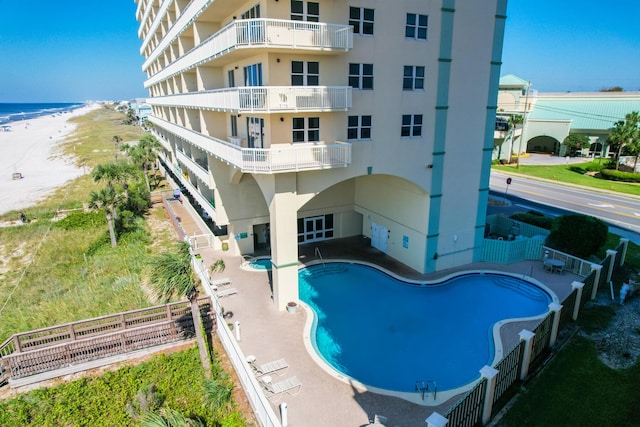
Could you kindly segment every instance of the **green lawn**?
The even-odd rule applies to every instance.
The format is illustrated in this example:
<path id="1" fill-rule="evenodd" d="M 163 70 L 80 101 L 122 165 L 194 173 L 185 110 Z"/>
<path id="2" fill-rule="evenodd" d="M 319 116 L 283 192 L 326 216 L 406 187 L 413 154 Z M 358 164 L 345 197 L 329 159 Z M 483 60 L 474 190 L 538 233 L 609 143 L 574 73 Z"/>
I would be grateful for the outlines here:
<path id="1" fill-rule="evenodd" d="M 556 165 L 550 166 L 520 165 L 519 169 L 514 166 L 497 165 L 493 165 L 492 169 L 513 174 L 517 173 L 533 177 L 546 179 L 590 187 L 603 190 L 614 191 L 627 194 L 636 195 L 640 195 L 640 185 L 636 184 L 624 183 L 600 179 L 592 176 L 575 172 L 570 169 L 572 165 Z"/>
<path id="2" fill-rule="evenodd" d="M 25 210 L 30 223 L 0 228 L 0 302 L 2 306 L 0 321 L 0 344 L 15 333 L 155 305 L 146 286 L 145 279 L 148 259 L 176 240 L 175 235 L 163 229 L 153 231 L 141 219 L 136 228 L 120 235 L 116 248 L 111 247 L 104 212 L 81 213 L 72 221 L 73 215 L 59 221 L 51 221 L 58 209 L 81 209 L 89 200 L 89 193 L 103 184 L 95 184 L 89 174 L 67 184 L 40 203 Z M 151 387 L 157 390 L 152 411 L 159 408 L 176 410 L 187 416 L 204 420 L 206 426 L 240 427 L 246 423 L 232 402 L 220 394 L 216 399 L 223 404 L 213 407 L 203 397 L 204 377 L 196 348 L 169 356 L 158 356 L 148 363 L 127 367 L 100 377 L 86 378 L 47 389 L 40 389 L 0 403 L 0 426 L 138 426 L 138 421 L 131 413 L 131 405 L 139 408 L 149 404 L 147 391 Z M 98 164 L 113 161 L 118 153 L 112 138 L 118 134 L 124 141 L 139 140 L 143 134 L 138 127 L 122 124 L 125 115 L 104 108 L 75 119 L 79 126 L 63 146 L 66 153 L 75 155 L 78 164 L 91 168 Z M 234 386 L 219 366 L 220 357 L 215 357 L 213 374 L 217 391 Z M 166 213 L 161 209 L 152 209 L 148 217 L 167 224 Z M 13 211 L 0 216 L 1 221 L 16 220 L 18 212 Z"/>
<path id="3" fill-rule="evenodd" d="M 577 335 L 562 349 L 533 381 L 517 395 L 517 400 L 496 425 L 500 427 L 575 427 L 588 425 L 625 427 L 640 426 L 640 360 L 630 369 L 620 370 L 609 368 L 598 359 L 595 343 L 587 338 Z M 542 166 L 521 165 L 518 169 L 512 166 L 493 165 L 493 169 L 513 174 L 518 173 L 523 175 L 640 196 L 640 185 L 607 181 L 572 171 L 570 165 Z M 614 308 L 607 306 L 595 306 L 581 311 L 578 327 L 588 332 L 603 328 L 610 322 L 616 321 Z M 640 246 L 630 243 L 627 252 L 625 265 L 636 271 L 640 271 Z M 605 248 L 618 246 L 619 236 L 610 233 Z M 604 248 L 595 256 L 604 259 Z M 617 281 L 626 280 L 625 276 Z"/>

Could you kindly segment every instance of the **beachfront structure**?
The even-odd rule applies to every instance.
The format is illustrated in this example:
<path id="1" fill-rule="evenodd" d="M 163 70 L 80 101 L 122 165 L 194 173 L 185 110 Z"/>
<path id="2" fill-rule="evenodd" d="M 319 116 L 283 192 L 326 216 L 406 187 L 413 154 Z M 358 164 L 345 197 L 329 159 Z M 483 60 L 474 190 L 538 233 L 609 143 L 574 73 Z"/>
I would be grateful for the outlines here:
<path id="1" fill-rule="evenodd" d="M 625 119 L 626 114 L 640 110 L 640 92 L 578 92 L 546 93 L 530 90 L 531 83 L 515 75 L 505 75 L 500 80 L 498 102 L 498 116 L 507 117 L 514 114 L 527 115 L 524 125 L 514 130 L 512 139 L 509 131 L 495 131 L 496 147 L 494 158 L 508 159 L 510 154 L 533 152 L 546 153 L 562 156 L 568 155 L 567 148 L 563 144 L 564 139 L 572 132 L 588 136 L 590 141 L 589 146 L 583 147 L 578 151 L 579 155 L 593 157 L 610 157 L 613 153 L 608 152 L 607 137 L 616 122 Z"/>
<path id="2" fill-rule="evenodd" d="M 161 158 L 167 169 L 224 233 L 216 244 L 237 254 L 251 254 L 259 248 L 269 248 L 272 257 L 274 301 L 280 309 L 298 298 L 298 245 L 351 236 L 364 236 L 374 247 L 424 274 L 480 260 L 482 249 L 507 0 L 464 2 L 452 0 L 356 1 L 250 0 L 136 0 L 143 65 L 152 113 L 147 117 L 164 148 Z"/>

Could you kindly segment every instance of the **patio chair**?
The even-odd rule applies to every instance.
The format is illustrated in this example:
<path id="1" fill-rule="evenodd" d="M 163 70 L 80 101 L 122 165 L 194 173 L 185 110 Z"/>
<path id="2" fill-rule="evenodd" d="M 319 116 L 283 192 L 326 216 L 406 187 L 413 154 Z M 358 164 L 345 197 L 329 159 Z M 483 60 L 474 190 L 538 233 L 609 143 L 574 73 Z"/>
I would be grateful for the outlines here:
<path id="1" fill-rule="evenodd" d="M 223 278 L 211 281 L 210 282 L 211 286 L 215 289 L 217 289 L 219 287 L 230 285 L 231 285 L 232 282 L 230 278 Z"/>
<path id="2" fill-rule="evenodd" d="M 284 380 L 274 383 L 271 382 L 272 378 L 268 375 L 264 375 L 260 380 L 266 395 L 270 399 L 274 397 L 278 397 L 285 393 L 290 395 L 294 395 L 298 394 L 301 389 L 302 384 L 298 378 L 294 376 Z"/>
<path id="3" fill-rule="evenodd" d="M 252 355 L 248 355 L 246 359 L 249 364 L 253 369 L 257 377 L 258 376 L 270 374 L 284 375 L 289 365 L 284 358 L 280 359 L 260 365 L 256 364 L 256 357 Z"/>
<path id="4" fill-rule="evenodd" d="M 220 298 L 233 295 L 237 293 L 238 292 L 236 288 L 226 288 L 228 289 L 221 290 L 216 292 L 217 297 Z"/>

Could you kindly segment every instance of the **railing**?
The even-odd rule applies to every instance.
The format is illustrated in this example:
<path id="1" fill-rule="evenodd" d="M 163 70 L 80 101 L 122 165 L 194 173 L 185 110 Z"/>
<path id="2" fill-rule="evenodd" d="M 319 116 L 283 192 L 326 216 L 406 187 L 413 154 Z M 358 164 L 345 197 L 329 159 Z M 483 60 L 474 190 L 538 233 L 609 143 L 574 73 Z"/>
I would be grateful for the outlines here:
<path id="1" fill-rule="evenodd" d="M 518 380 L 522 362 L 522 357 L 524 345 L 524 341 L 520 341 L 512 350 L 505 355 L 501 361 L 496 364 L 495 368 L 498 372 L 493 400 L 494 403 L 498 401 Z"/>
<path id="2" fill-rule="evenodd" d="M 556 259 L 564 261 L 565 265 L 564 270 L 573 273 L 582 277 L 588 276 L 591 272 L 591 266 L 593 263 L 557 250 L 543 245 L 543 250 L 549 253 L 549 259 Z"/>
<path id="3" fill-rule="evenodd" d="M 227 325 L 226 320 L 223 316 L 223 309 L 216 295 L 215 290 L 211 288 L 209 274 L 202 264 L 192 257 L 192 265 L 196 273 L 204 285 L 205 291 L 212 299 L 218 327 L 216 330 L 219 338 L 232 364 L 239 379 L 243 389 L 251 405 L 255 416 L 262 427 L 281 427 L 281 422 L 273 410 L 270 403 L 266 397 L 253 372 L 246 361 L 246 357 L 241 349 L 232 333 L 231 329 Z"/>
<path id="4" fill-rule="evenodd" d="M 163 130 L 185 140 L 211 155 L 231 164 L 243 172 L 252 173 L 275 173 L 324 169 L 336 167 L 347 167 L 351 162 L 351 144 L 340 142 L 334 144 L 314 143 L 281 144 L 266 148 L 243 148 L 228 142 L 187 129 L 156 117 L 150 116 L 149 120 L 156 126 L 156 132 Z"/>
<path id="5" fill-rule="evenodd" d="M 217 58 L 237 49 L 252 48 L 275 48 L 304 49 L 326 51 L 350 50 L 353 45 L 353 27 L 348 25 L 339 25 L 301 21 L 269 19 L 259 18 L 260 19 L 238 20 L 232 22 L 150 78 L 144 83 L 145 89 L 180 73 Z"/>
<path id="6" fill-rule="evenodd" d="M 346 111 L 352 107 L 352 88 L 347 86 L 260 86 L 258 87 L 237 87 L 149 98 L 147 99 L 148 103 L 155 106 L 193 108 L 205 110 L 238 112 L 239 113 L 251 112 L 258 113 L 285 112 L 305 112 Z"/>
<path id="7" fill-rule="evenodd" d="M 517 384 L 527 378 L 520 378 L 520 373 L 523 363 L 524 352 L 526 351 L 525 342 L 521 340 L 519 344 L 494 365 L 497 372 L 493 390 L 493 400 L 487 403 L 485 390 L 488 383 L 486 378 L 481 379 L 477 385 L 460 399 L 444 416 L 448 420 L 447 427 L 472 427 L 481 424 L 483 407 L 489 404 L 491 414 L 497 413 L 507 401 L 511 397 L 517 393 Z M 532 341 L 529 356 L 529 363 L 526 371 L 531 372 L 545 360 L 543 356 L 551 347 L 551 336 L 554 322 L 558 313 L 554 311 L 547 314 L 534 329 L 532 333 Z M 592 294 L 588 284 L 595 285 L 595 277 L 599 271 L 593 268 L 585 280 L 581 299 L 578 301 L 578 291 L 575 287 L 562 302 L 562 308 L 559 314 L 558 325 L 558 331 L 562 330 L 572 321 L 574 314 L 578 312 L 576 305 L 582 306 L 586 300 L 591 299 Z M 624 243 L 621 242 L 616 251 L 613 266 L 613 272 L 620 268 Z M 599 263 L 605 268 L 611 265 L 611 254 Z M 601 278 L 606 275 L 602 270 Z M 606 283 L 602 278 L 599 283 Z"/>
<path id="8" fill-rule="evenodd" d="M 483 402 L 485 398 L 486 390 L 486 379 L 481 379 L 473 389 L 466 393 L 464 397 L 453 406 L 449 410 L 444 416 L 450 421 L 446 426 L 467 427 L 474 427 L 481 421 Z"/>
<path id="9" fill-rule="evenodd" d="M 14 335 L 0 346 L 0 381 L 19 378 L 76 364 L 170 342 L 194 336 L 195 331 L 189 301 L 173 303 L 70 323 Z M 210 316 L 212 302 L 208 296 L 197 299 L 204 322 L 205 328 L 211 331 L 215 324 Z"/>
<path id="10" fill-rule="evenodd" d="M 177 150 L 176 154 L 176 158 L 187 168 L 203 182 L 203 183 L 208 184 L 210 180 L 209 174 L 208 170 L 204 168 L 192 159 L 183 153 Z"/>

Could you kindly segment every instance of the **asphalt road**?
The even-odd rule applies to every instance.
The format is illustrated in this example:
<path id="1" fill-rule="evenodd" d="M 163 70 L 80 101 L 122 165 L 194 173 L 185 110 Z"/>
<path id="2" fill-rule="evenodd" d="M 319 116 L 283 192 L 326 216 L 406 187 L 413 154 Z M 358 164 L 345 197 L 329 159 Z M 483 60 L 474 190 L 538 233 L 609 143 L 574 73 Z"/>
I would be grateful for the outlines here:
<path id="1" fill-rule="evenodd" d="M 509 215 L 515 212 L 525 212 L 529 210 L 536 210 L 547 215 L 561 215 L 567 212 L 575 212 L 598 217 L 613 227 L 612 231 L 629 238 L 636 243 L 640 242 L 640 197 L 636 197 L 617 193 L 596 191 L 583 187 L 572 186 L 560 183 L 536 180 L 492 170 L 490 182 L 491 195 L 495 198 L 506 198 L 511 203 L 511 207 L 503 208 L 490 207 L 487 213 L 504 213 Z M 506 185 L 506 179 L 509 175 L 512 179 L 510 185 Z"/>

